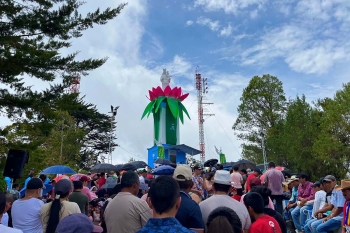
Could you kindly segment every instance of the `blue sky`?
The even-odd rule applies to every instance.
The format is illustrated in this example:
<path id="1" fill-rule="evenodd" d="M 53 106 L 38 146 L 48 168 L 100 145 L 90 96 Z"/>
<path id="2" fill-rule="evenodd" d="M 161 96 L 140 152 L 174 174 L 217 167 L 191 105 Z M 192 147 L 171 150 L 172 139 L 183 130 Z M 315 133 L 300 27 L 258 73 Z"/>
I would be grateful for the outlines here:
<path id="1" fill-rule="evenodd" d="M 270 74 L 278 77 L 283 83 L 287 98 L 305 94 L 309 102 L 319 98 L 330 97 L 340 88 L 342 83 L 349 81 L 350 67 L 350 0 L 186 0 L 180 1 L 148 0 L 129 0 L 129 4 L 116 19 L 106 25 L 98 26 L 85 32 L 83 37 L 73 41 L 72 47 L 64 51 L 64 54 L 80 50 L 79 59 L 94 57 L 108 57 L 106 64 L 82 79 L 81 92 L 89 102 L 96 104 L 101 111 L 109 112 L 109 105 L 121 105 L 117 116 L 118 126 L 116 132 L 120 146 L 113 153 L 113 163 L 124 163 L 131 157 L 146 161 L 147 148 L 152 146 L 153 130 L 152 119 L 139 120 L 148 101 L 146 97 L 148 90 L 161 84 L 159 80 L 163 68 L 167 68 L 173 76 L 171 86 L 182 86 L 183 90 L 191 94 L 183 103 L 190 112 L 192 120 L 186 120 L 181 129 L 181 142 L 198 149 L 198 133 L 196 95 L 194 88 L 194 75 L 197 64 L 203 76 L 208 78 L 209 87 L 208 100 L 215 103 L 209 110 L 217 115 L 206 120 L 205 129 L 207 159 L 217 157 L 213 146 L 221 147 L 229 162 L 240 159 L 240 144 L 231 128 L 237 116 L 237 108 L 242 91 L 254 75 Z M 105 0 L 103 1 L 88 1 L 82 8 L 83 14 L 97 8 L 116 7 L 122 0 Z M 34 84 L 40 88 L 40 84 Z"/>

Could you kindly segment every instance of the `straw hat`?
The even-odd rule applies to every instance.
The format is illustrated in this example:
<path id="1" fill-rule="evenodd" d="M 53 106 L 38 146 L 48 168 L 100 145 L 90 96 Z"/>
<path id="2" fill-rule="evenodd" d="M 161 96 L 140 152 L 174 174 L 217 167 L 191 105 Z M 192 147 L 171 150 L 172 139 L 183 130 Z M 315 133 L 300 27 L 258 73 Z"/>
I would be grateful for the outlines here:
<path id="1" fill-rule="evenodd" d="M 345 179 L 347 180 L 341 180 L 341 185 L 336 187 L 335 190 L 338 191 L 345 189 L 346 189 L 350 188 L 350 179 Z"/>
<path id="2" fill-rule="evenodd" d="M 295 176 L 292 176 L 292 177 L 288 179 L 284 182 L 283 183 L 284 185 L 288 185 L 292 182 L 294 181 L 298 181 L 300 179 Z"/>

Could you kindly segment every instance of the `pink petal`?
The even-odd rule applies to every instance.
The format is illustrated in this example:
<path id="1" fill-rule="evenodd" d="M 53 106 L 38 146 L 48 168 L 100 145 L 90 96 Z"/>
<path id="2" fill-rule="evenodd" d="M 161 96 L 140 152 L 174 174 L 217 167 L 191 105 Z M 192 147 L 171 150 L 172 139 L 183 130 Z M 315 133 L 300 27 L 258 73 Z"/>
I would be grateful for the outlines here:
<path id="1" fill-rule="evenodd" d="M 155 98 L 155 96 L 153 92 L 149 90 L 149 94 L 150 98 L 149 98 L 152 102 Z"/>
<path id="2" fill-rule="evenodd" d="M 183 95 L 178 99 L 181 101 L 182 101 L 188 97 L 189 93 Z"/>
<path id="3" fill-rule="evenodd" d="M 178 100 L 180 98 L 182 94 L 182 90 L 181 87 L 179 87 L 177 92 L 176 97 Z"/>
<path id="4" fill-rule="evenodd" d="M 166 88 L 164 90 L 164 95 L 166 96 L 170 96 L 171 90 L 170 86 L 166 86 Z"/>
<path id="5" fill-rule="evenodd" d="M 164 96 L 164 93 L 161 87 L 159 85 L 155 90 L 156 95 L 155 93 L 156 98 L 161 97 L 159 96 Z"/>
<path id="6" fill-rule="evenodd" d="M 170 97 L 176 98 L 177 97 L 177 93 L 178 87 L 174 87 L 171 91 L 170 93 Z"/>

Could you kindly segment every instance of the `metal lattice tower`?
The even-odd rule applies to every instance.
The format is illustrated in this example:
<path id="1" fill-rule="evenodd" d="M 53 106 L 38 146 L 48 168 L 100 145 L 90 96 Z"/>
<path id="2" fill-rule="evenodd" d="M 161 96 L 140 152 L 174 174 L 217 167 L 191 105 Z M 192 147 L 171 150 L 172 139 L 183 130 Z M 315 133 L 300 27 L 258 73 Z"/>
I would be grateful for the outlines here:
<path id="1" fill-rule="evenodd" d="M 74 75 L 74 79 L 73 79 L 70 87 L 69 88 L 69 92 L 72 93 L 79 93 L 80 87 L 80 81 L 81 79 L 79 74 L 75 73 Z"/>
<path id="2" fill-rule="evenodd" d="M 201 154 L 200 159 L 200 163 L 203 165 L 205 161 L 205 149 L 204 128 L 204 123 L 205 119 L 204 118 L 205 116 L 209 117 L 214 115 L 216 114 L 209 114 L 205 113 L 204 105 L 209 105 L 214 103 L 204 103 L 203 100 L 204 95 L 208 93 L 207 80 L 207 78 L 203 79 L 200 74 L 196 71 L 196 86 L 197 92 L 198 112 L 199 133 L 199 148 L 202 153 Z"/>

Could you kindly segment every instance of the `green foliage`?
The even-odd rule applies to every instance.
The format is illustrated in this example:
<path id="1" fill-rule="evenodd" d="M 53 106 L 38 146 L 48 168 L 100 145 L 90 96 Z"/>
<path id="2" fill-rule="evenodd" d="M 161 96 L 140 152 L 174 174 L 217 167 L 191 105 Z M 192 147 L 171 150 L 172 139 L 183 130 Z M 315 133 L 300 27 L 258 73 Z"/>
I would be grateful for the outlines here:
<path id="1" fill-rule="evenodd" d="M 242 97 L 240 98 L 241 102 L 238 108 L 238 117 L 232 128 L 237 132 L 238 138 L 246 142 L 242 144 L 243 152 L 243 157 L 257 162 L 262 162 L 261 138 L 260 133 L 262 131 L 268 131 L 270 128 L 275 126 L 282 117 L 286 109 L 286 100 L 283 88 L 282 82 L 278 80 L 278 78 L 268 74 L 261 77 L 257 76 L 253 77 L 246 88 L 243 91 Z"/>

